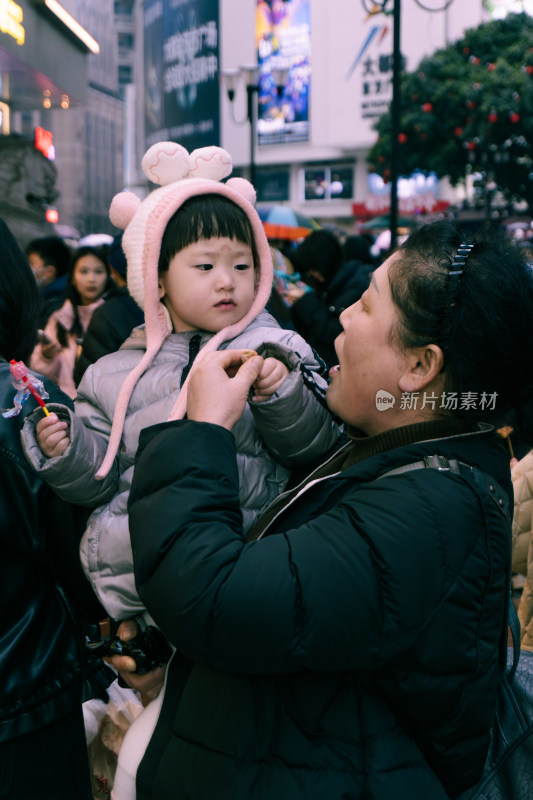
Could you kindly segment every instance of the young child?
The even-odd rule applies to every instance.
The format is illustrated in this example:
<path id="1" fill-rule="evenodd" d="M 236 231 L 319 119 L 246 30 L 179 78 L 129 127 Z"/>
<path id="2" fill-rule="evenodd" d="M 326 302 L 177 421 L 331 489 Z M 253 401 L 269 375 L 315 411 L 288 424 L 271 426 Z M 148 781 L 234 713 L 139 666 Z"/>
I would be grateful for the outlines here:
<path id="1" fill-rule="evenodd" d="M 188 375 L 193 363 L 208 351 L 220 348 L 260 350 L 266 345 L 264 366 L 245 415 L 233 430 L 239 461 L 241 493 L 245 530 L 249 530 L 262 510 L 285 488 L 291 469 L 313 461 L 332 447 L 341 433 L 322 400 L 327 386 L 312 350 L 296 332 L 283 330 L 264 309 L 272 287 L 272 260 L 262 224 L 253 206 L 255 191 L 247 180 L 236 178 L 221 182 L 232 170 L 228 152 L 214 146 L 189 153 L 178 144 L 166 142 L 151 146 L 142 161 L 146 176 L 161 185 L 142 201 L 128 191 L 115 196 L 110 209 L 111 222 L 125 230 L 123 237 L 129 291 L 145 313 L 145 325 L 137 328 L 117 352 L 105 356 L 89 367 L 79 385 L 74 414 L 66 408 L 50 403 L 51 417 L 33 414 L 22 433 L 26 455 L 41 477 L 48 481 L 60 495 L 82 505 L 98 507 L 90 516 L 81 547 L 82 563 L 104 607 L 115 620 L 128 619 L 143 611 L 134 582 L 127 512 L 127 504 L 140 430 L 156 422 L 182 418 L 186 412 Z"/>
<path id="2" fill-rule="evenodd" d="M 60 386 L 63 391 L 73 398 L 77 395 L 74 377 L 74 369 L 81 346 L 81 342 L 95 310 L 104 303 L 104 295 L 114 284 L 111 277 L 110 267 L 105 253 L 98 248 L 87 246 L 79 249 L 73 254 L 68 271 L 66 297 L 61 307 L 52 313 L 40 335 L 40 340 L 32 353 L 30 365 L 32 369 L 48 377 Z"/>

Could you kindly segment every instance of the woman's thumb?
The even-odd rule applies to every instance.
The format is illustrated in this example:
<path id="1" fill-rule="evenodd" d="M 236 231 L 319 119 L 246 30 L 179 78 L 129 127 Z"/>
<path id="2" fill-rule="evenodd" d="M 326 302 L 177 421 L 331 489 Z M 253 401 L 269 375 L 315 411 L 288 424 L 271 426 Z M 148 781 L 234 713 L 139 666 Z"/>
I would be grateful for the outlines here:
<path id="1" fill-rule="evenodd" d="M 260 356 L 256 355 L 247 359 L 238 370 L 235 377 L 242 379 L 251 386 L 256 381 L 260 374 L 265 360 Z"/>

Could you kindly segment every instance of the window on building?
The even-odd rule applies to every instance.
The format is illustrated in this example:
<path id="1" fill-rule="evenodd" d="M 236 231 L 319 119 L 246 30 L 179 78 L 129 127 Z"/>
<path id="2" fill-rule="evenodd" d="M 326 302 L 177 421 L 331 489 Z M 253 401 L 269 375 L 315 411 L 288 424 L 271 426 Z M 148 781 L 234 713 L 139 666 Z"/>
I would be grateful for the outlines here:
<path id="1" fill-rule="evenodd" d="M 120 14 L 125 15 L 131 15 L 133 10 L 133 0 L 115 0 L 114 5 L 114 13 L 118 15 Z"/>
<path id="2" fill-rule="evenodd" d="M 304 201 L 323 200 L 332 201 L 338 199 L 353 199 L 353 165 L 331 165 L 329 166 L 315 166 L 302 169 L 300 173 L 300 178 L 303 189 L 302 193 Z"/>
<path id="3" fill-rule="evenodd" d="M 132 69 L 131 65 L 119 65 L 118 73 L 119 79 L 119 84 L 123 85 L 132 82 Z"/>
<path id="4" fill-rule="evenodd" d="M 133 49 L 134 42 L 134 38 L 133 34 L 129 33 L 119 32 L 118 35 L 118 45 L 120 49 L 130 50 Z"/>
<path id="5" fill-rule="evenodd" d="M 258 201 L 280 202 L 289 200 L 289 169 L 280 168 L 278 169 L 261 169 L 256 172 L 256 192 Z"/>

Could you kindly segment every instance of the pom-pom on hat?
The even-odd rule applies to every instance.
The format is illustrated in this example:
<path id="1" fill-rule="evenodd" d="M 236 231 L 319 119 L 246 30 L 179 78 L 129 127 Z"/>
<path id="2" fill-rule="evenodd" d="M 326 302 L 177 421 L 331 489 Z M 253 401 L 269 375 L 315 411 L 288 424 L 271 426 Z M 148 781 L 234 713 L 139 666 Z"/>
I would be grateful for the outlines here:
<path id="1" fill-rule="evenodd" d="M 214 335 L 201 350 L 196 360 L 203 358 L 206 352 L 216 350 L 221 343 L 240 334 L 267 304 L 271 291 L 273 270 L 271 254 L 262 223 L 254 207 L 256 192 L 251 183 L 241 178 L 231 178 L 224 183 L 220 182 L 232 173 L 232 161 L 228 151 L 215 146 L 198 149 L 189 154 L 185 148 L 175 142 L 160 142 L 149 148 L 142 160 L 142 168 L 148 179 L 160 186 L 142 200 L 131 192 L 121 192 L 112 199 L 109 216 L 112 223 L 123 230 L 122 244 L 127 260 L 127 281 L 130 294 L 144 311 L 147 348 L 140 362 L 127 376 L 118 394 L 107 452 L 96 476 L 101 479 L 108 473 L 118 451 L 129 400 L 137 381 L 151 363 L 166 337 L 172 332 L 172 324 L 166 306 L 159 300 L 158 281 L 158 268 L 162 238 L 168 222 L 181 205 L 191 197 L 203 194 L 218 194 L 227 197 L 243 210 L 250 221 L 259 260 L 259 272 L 254 300 L 250 309 L 238 322 L 224 328 Z M 186 415 L 188 376 L 181 389 L 169 419 L 178 419 Z"/>

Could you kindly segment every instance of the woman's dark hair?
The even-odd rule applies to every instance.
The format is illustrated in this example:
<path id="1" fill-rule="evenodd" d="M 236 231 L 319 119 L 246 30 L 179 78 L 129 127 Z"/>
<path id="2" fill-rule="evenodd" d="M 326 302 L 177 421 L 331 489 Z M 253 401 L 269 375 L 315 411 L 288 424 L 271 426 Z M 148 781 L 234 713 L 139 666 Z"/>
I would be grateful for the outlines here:
<path id="1" fill-rule="evenodd" d="M 8 361 L 12 359 L 28 362 L 36 343 L 38 322 L 38 292 L 35 279 L 26 257 L 5 222 L 0 218 L 0 354 Z"/>
<path id="2" fill-rule="evenodd" d="M 295 268 L 309 285 L 318 290 L 327 288 L 331 281 L 342 264 L 343 256 L 342 247 L 336 235 L 331 230 L 313 230 L 291 254 L 290 258 Z M 324 282 L 318 286 L 316 282 L 309 274 L 311 270 L 319 272 L 323 276 Z"/>
<path id="3" fill-rule="evenodd" d="M 343 259 L 345 262 L 356 261 L 366 264 L 372 264 L 374 260 L 370 252 L 371 244 L 368 238 L 362 235 L 351 235 L 346 238 L 343 247 Z"/>
<path id="4" fill-rule="evenodd" d="M 49 265 L 54 267 L 56 271 L 56 278 L 61 276 L 67 273 L 71 257 L 71 251 L 67 244 L 59 236 L 48 236 L 36 238 L 30 241 L 26 246 L 25 251 L 28 256 L 34 253 L 41 257 L 45 265 Z"/>
<path id="5" fill-rule="evenodd" d="M 418 347 L 431 343 L 439 345 L 444 353 L 445 391 L 457 393 L 458 402 L 454 415 L 473 420 L 505 421 L 509 412 L 516 411 L 523 437 L 533 444 L 533 272 L 519 247 L 504 230 L 487 227 L 474 235 L 465 234 L 455 222 L 440 219 L 415 229 L 399 249 L 390 267 L 389 276 L 392 298 L 399 311 L 399 322 L 392 335 L 402 348 Z M 466 259 L 463 273 L 453 278 L 449 274 L 460 245 L 464 242 L 474 244 Z"/>
<path id="6" fill-rule="evenodd" d="M 57 325 L 57 332 L 58 340 L 62 347 L 66 347 L 68 342 L 68 334 L 70 333 L 80 337 L 84 334 L 78 311 L 78 307 L 81 303 L 81 297 L 73 282 L 74 272 L 77 265 L 80 259 L 88 255 L 93 255 L 100 260 L 105 267 L 107 275 L 107 280 L 104 290 L 104 294 L 116 285 L 111 276 L 110 267 L 106 252 L 103 248 L 91 246 L 85 246 L 79 248 L 73 253 L 68 270 L 66 297 L 71 301 L 74 313 L 74 320 L 70 330 L 66 331 L 64 327 L 58 322 Z"/>
<path id="7" fill-rule="evenodd" d="M 255 269 L 259 269 L 259 260 L 252 228 L 250 221 L 243 209 L 226 197 L 218 194 L 205 194 L 192 197 L 180 206 L 167 224 L 162 240 L 158 269 L 160 273 L 166 272 L 174 255 L 186 247 L 198 241 L 221 237 L 230 238 L 251 247 Z"/>

